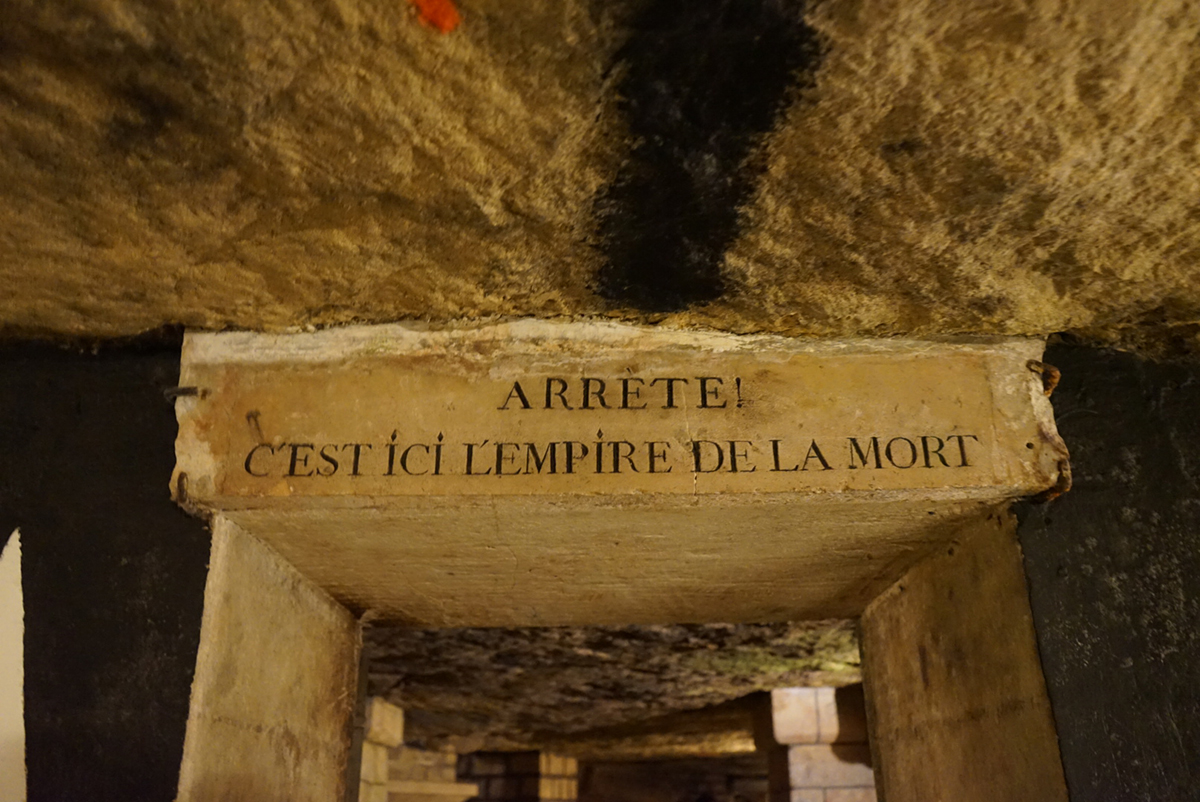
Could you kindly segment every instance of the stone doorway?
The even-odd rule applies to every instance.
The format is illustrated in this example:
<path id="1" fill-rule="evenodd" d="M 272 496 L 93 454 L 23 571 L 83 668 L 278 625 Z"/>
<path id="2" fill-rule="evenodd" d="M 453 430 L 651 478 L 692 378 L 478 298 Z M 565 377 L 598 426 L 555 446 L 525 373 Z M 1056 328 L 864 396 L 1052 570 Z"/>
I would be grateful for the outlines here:
<path id="1" fill-rule="evenodd" d="M 292 336 L 196 335 L 185 344 L 179 404 L 180 432 L 173 489 L 180 504 L 213 519 L 214 545 L 179 798 L 337 799 L 352 776 L 349 740 L 364 623 L 383 622 L 412 628 L 653 625 L 855 619 L 860 629 L 876 781 L 890 801 L 933 798 L 1062 799 L 1065 794 L 1008 504 L 1013 498 L 1056 490 L 1070 473 L 1050 413 L 1040 342 L 1026 340 L 818 343 L 589 324 L 572 326 L 529 321 L 459 330 L 382 327 Z"/>

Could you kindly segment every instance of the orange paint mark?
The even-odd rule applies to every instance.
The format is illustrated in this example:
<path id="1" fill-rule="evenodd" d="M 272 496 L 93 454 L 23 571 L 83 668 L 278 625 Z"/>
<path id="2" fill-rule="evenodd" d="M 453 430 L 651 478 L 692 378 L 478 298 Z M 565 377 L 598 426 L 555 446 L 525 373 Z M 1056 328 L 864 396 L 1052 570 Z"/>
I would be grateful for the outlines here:
<path id="1" fill-rule="evenodd" d="M 412 5 L 416 7 L 420 21 L 424 24 L 437 29 L 441 33 L 448 33 L 454 30 L 461 22 L 461 17 L 452 0 L 409 0 Z"/>

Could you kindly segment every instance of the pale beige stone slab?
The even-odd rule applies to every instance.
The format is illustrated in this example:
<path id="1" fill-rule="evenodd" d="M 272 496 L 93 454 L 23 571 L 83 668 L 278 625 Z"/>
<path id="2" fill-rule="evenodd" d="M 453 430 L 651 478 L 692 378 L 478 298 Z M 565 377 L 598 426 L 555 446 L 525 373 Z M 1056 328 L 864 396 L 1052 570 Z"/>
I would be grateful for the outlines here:
<path id="1" fill-rule="evenodd" d="M 389 802 L 389 795 L 387 786 L 382 784 L 364 782 L 360 782 L 359 791 L 358 802 Z"/>
<path id="2" fill-rule="evenodd" d="M 865 743 L 867 739 L 865 714 L 861 693 L 853 693 L 855 688 L 840 689 L 831 687 L 774 688 L 771 692 L 773 732 L 776 743 L 789 745 L 824 743 Z"/>
<path id="3" fill-rule="evenodd" d="M 992 802 L 1064 802 L 1068 799 L 1053 720 L 1038 653 L 1014 519 L 1006 512 L 969 523 L 955 539 L 909 572 L 868 607 L 862 618 L 863 670 L 879 794 L 890 802 L 926 802 L 930 800 L 988 800 Z"/>
<path id="4" fill-rule="evenodd" d="M 404 710 L 380 697 L 372 697 L 367 700 L 365 717 L 364 740 L 387 747 L 398 747 L 404 743 Z"/>
<path id="5" fill-rule="evenodd" d="M 952 536 L 965 518 L 987 514 L 988 504 L 843 497 L 833 495 L 731 494 L 695 498 L 666 495 L 612 499 L 547 497 L 412 499 L 400 506 L 357 507 L 309 505 L 235 510 L 227 514 L 274 545 L 287 560 L 349 607 L 377 619 L 425 627 L 776 621 L 854 617 L 911 565 Z"/>
<path id="6" fill-rule="evenodd" d="M 793 789 L 812 788 L 862 787 L 872 785 L 874 781 L 870 751 L 865 744 L 832 745 L 828 744 L 794 745 L 788 748 L 789 780 Z"/>
<path id="7" fill-rule="evenodd" d="M 360 781 L 368 783 L 382 784 L 387 782 L 389 778 L 388 747 L 380 743 L 374 743 L 370 741 L 365 741 L 362 745 L 362 755 L 360 771 Z"/>
<path id="8" fill-rule="evenodd" d="M 969 517 L 1055 484 L 1064 455 L 1039 376 L 1027 367 L 1041 352 L 1041 342 L 1021 339 L 951 343 L 896 341 L 816 342 L 609 325 L 521 321 L 449 330 L 400 326 L 360 327 L 305 335 L 195 334 L 185 344 L 181 383 L 194 394 L 180 396 L 175 495 L 191 509 L 221 511 L 265 540 L 336 599 L 369 617 L 420 626 L 496 626 L 777 620 L 852 616 Z"/>
<path id="9" fill-rule="evenodd" d="M 876 802 L 877 798 L 877 793 L 875 787 L 863 787 L 861 788 L 833 788 L 825 790 L 825 797 L 824 802 Z"/>
<path id="10" fill-rule="evenodd" d="M 180 802 L 208 802 L 219 799 L 231 802 L 324 802 L 342 798 L 361 639 L 357 622 L 349 613 L 283 561 L 269 547 L 219 516 L 213 526 L 213 545 L 177 797 Z"/>
<path id="11" fill-rule="evenodd" d="M 360 327 L 303 335 L 189 334 L 184 345 L 181 385 L 198 389 L 179 400 L 178 470 L 191 501 L 227 507 L 283 497 L 381 497 L 438 495 L 803 493 L 902 490 L 983 492 L 994 498 L 1037 492 L 1055 483 L 1061 454 L 1039 378 L 1026 365 L 1042 353 L 1040 340 L 1014 339 L 954 344 L 891 340 L 826 342 L 674 331 L 601 323 L 569 324 L 522 321 L 443 331 L 396 326 Z"/>
<path id="12" fill-rule="evenodd" d="M 820 730 L 817 707 L 817 688 L 807 687 L 779 688 L 771 691 L 773 733 L 776 742 L 783 745 L 812 744 L 820 741 Z"/>
<path id="13" fill-rule="evenodd" d="M 795 789 L 790 791 L 789 797 L 792 802 L 825 802 L 825 793 L 824 789 L 816 788 L 810 788 L 808 789 Z"/>

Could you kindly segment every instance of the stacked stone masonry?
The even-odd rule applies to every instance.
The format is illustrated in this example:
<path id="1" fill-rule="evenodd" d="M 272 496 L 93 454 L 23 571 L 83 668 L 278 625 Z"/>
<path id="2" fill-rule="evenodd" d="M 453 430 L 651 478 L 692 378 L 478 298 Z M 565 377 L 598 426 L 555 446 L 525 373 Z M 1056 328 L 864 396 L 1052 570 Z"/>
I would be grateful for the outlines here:
<path id="1" fill-rule="evenodd" d="M 404 733 L 404 718 L 402 709 L 376 696 L 367 700 L 366 706 L 359 783 L 358 802 L 389 802 L 388 786 L 390 754 L 393 749 L 402 748 Z"/>
<path id="2" fill-rule="evenodd" d="M 404 719 L 402 709 L 374 696 L 367 702 L 360 773 L 359 802 L 460 802 L 479 795 L 475 784 L 457 782 L 456 770 L 458 755 L 452 751 L 429 751 L 404 746 Z"/>
<path id="3" fill-rule="evenodd" d="M 490 802 L 574 802 L 578 793 L 578 766 L 575 758 L 533 751 L 523 752 L 478 752 L 461 756 L 458 765 L 458 777 L 478 784 L 480 799 Z"/>
<path id="4" fill-rule="evenodd" d="M 771 695 L 773 724 L 775 741 L 787 747 L 788 802 L 876 802 L 876 792 L 866 726 L 865 706 L 860 685 L 844 688 L 787 688 L 774 690 Z"/>
<path id="5" fill-rule="evenodd" d="M 457 765 L 459 756 L 453 751 L 448 750 L 434 751 L 402 746 L 390 750 L 388 792 L 388 802 L 460 802 L 479 795 L 479 786 L 472 782 L 457 782 Z"/>

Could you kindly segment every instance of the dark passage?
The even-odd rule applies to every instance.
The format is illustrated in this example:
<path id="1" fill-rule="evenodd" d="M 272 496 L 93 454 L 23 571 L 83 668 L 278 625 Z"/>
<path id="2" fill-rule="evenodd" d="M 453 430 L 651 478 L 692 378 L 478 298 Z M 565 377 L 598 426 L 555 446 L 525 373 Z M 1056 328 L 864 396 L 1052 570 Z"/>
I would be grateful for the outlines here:
<path id="1" fill-rule="evenodd" d="M 23 346 L 0 349 L 0 441 L 6 453 L 0 464 L 0 546 L 17 526 L 21 529 L 25 628 L 25 713 L 29 801 L 106 800 L 162 802 L 175 796 L 199 632 L 210 539 L 202 521 L 187 516 L 169 498 L 168 483 L 174 461 L 175 416 L 162 391 L 178 382 L 179 343 L 170 343 L 84 355 L 49 347 Z"/>
<path id="2" fill-rule="evenodd" d="M 1071 802 L 1196 799 L 1200 780 L 1200 415 L 1200 364 L 1158 364 L 1127 354 L 1061 346 L 1048 349 L 1044 359 L 1062 369 L 1062 381 L 1052 398 L 1060 432 L 1072 451 L 1074 490 L 1048 505 L 1019 505 L 1020 532 L 1041 656 L 1059 736 Z"/>
<path id="3" fill-rule="evenodd" d="M 721 273 L 722 257 L 738 232 L 740 206 L 748 200 L 759 172 L 747 159 L 789 99 L 793 87 L 804 84 L 816 68 L 821 54 L 815 32 L 803 22 L 804 0 L 650 0 L 634 21 L 632 35 L 616 57 L 624 72 L 617 91 L 635 145 L 613 183 L 598 197 L 599 237 L 608 262 L 598 277 L 598 293 L 615 303 L 650 311 L 672 311 L 720 297 L 725 288 Z"/>

